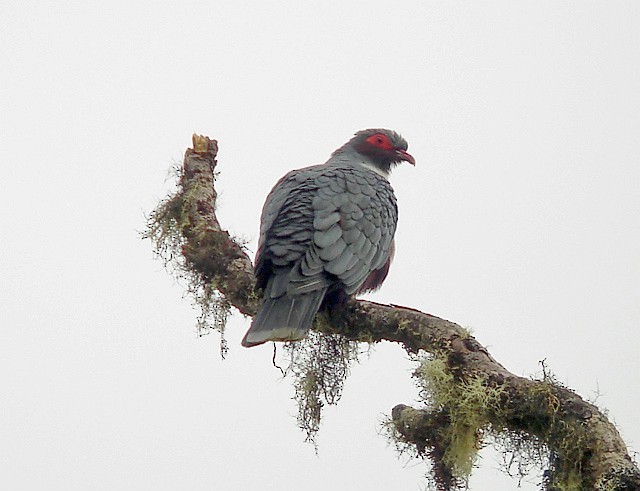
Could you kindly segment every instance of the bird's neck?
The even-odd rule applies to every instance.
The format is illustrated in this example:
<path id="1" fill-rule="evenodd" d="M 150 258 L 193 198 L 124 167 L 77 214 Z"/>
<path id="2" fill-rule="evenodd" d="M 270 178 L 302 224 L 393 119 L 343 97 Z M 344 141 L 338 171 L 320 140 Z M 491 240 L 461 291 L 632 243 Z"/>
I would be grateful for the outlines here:
<path id="1" fill-rule="evenodd" d="M 382 168 L 367 156 L 360 153 L 351 148 L 341 147 L 333 153 L 327 163 L 328 164 L 341 164 L 345 163 L 350 164 L 358 164 L 380 175 L 388 180 L 390 173 L 390 166 L 386 169 Z"/>

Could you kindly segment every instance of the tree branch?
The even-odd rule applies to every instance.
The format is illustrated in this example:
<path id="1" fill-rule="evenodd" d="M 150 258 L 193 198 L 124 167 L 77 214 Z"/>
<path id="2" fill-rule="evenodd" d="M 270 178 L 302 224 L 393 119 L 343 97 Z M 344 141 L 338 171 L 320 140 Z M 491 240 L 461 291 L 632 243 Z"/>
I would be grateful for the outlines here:
<path id="1" fill-rule="evenodd" d="M 473 460 L 485 434 L 499 434 L 526 440 L 537 448 L 547 449 L 548 458 L 545 485 L 546 489 L 587 489 L 640 490 L 640 471 L 630 457 L 623 441 L 615 427 L 598 408 L 545 375 L 542 381 L 515 376 L 495 360 L 484 347 L 463 328 L 454 323 L 410 308 L 351 299 L 346 305 L 321 314 L 315 328 L 325 333 L 338 334 L 350 340 L 370 342 L 385 340 L 400 343 L 410 354 L 429 353 L 415 374 L 423 389 L 427 406 L 421 410 L 398 404 L 392 411 L 392 425 L 397 441 L 414 446 L 416 453 L 431 458 L 436 482 L 440 489 L 450 489 L 463 485 L 471 470 Z M 255 283 L 251 260 L 240 245 L 219 225 L 215 212 L 216 193 L 214 188 L 217 142 L 206 137 L 193 135 L 193 148 L 186 151 L 177 193 L 161 204 L 151 215 L 146 236 L 156 240 L 156 249 L 171 229 L 180 234 L 179 243 L 185 267 L 209 288 L 217 291 L 242 314 L 250 316 L 256 313 L 260 301 L 254 293 Z"/>

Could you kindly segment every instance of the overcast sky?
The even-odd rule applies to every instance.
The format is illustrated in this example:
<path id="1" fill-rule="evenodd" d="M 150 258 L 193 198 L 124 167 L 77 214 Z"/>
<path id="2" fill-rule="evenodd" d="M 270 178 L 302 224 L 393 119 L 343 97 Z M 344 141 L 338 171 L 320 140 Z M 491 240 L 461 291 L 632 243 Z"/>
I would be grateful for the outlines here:
<path id="1" fill-rule="evenodd" d="M 380 423 L 397 403 L 416 404 L 418 394 L 410 376 L 413 365 L 397 345 L 380 345 L 354 369 L 339 406 L 328 409 L 320 432 L 318 457 L 296 427 L 292 383 L 271 366 L 272 347 L 240 348 L 249 321 L 236 313 L 228 322 L 229 357 L 221 362 L 216 334 L 198 339 L 194 327 L 197 314 L 184 294 L 186 286 L 171 279 L 140 235 L 147 214 L 173 186 L 166 173 L 190 144 L 193 131 L 219 139 L 219 215 L 223 225 L 255 249 L 261 205 L 272 184 L 288 170 L 323 161 L 358 129 L 389 126 L 405 135 L 418 166 L 399 166 L 392 176 L 400 211 L 396 258 L 384 287 L 370 298 L 417 308 L 468 326 L 499 362 L 518 375 L 539 375 L 541 359 L 559 380 L 607 410 L 633 452 L 639 451 L 640 323 L 640 2 L 495 1 L 487 2 L 377 1 L 41 2 L 3 0 L 0 4 L 0 154 L 2 163 L 0 285 L 0 458 L 3 489 L 238 489 L 285 490 L 424 489 L 426 464 L 398 459 L 379 432 Z M 473 490 L 515 489 L 517 482 L 499 473 L 495 454 L 486 450 L 470 483 Z M 536 490 L 534 475 L 521 489 Z"/>

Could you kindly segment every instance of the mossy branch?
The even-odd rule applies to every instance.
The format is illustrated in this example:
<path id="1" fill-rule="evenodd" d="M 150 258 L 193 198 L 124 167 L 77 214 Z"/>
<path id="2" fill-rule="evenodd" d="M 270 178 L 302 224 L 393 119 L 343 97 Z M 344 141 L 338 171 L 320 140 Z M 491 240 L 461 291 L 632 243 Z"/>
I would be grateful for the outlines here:
<path id="1" fill-rule="evenodd" d="M 315 330 L 330 335 L 340 335 L 347 341 L 378 342 L 384 340 L 400 343 L 408 353 L 422 359 L 416 374 L 426 407 L 417 409 L 402 405 L 394 407 L 390 424 L 397 442 L 412 446 L 417 454 L 431 459 L 435 483 L 440 490 L 464 487 L 478 452 L 488 435 L 519 450 L 523 444 L 547 456 L 544 488 L 550 490 L 582 490 L 593 489 L 617 491 L 640 489 L 640 471 L 631 458 L 617 429 L 598 408 L 548 377 L 537 380 L 516 376 L 499 364 L 469 332 L 457 324 L 407 307 L 380 304 L 362 300 L 350 300 L 347 304 L 318 316 Z M 216 193 L 214 189 L 217 141 L 194 135 L 193 148 L 186 151 L 176 193 L 163 201 L 149 217 L 146 237 L 154 241 L 156 252 L 167 262 L 177 260 L 179 272 L 190 280 L 192 291 L 199 291 L 203 297 L 202 303 L 211 305 L 220 330 L 230 305 L 249 317 L 256 313 L 259 304 L 251 262 L 242 245 L 221 228 L 215 213 Z M 312 438 L 319 422 L 319 412 L 312 421 L 300 424 Z M 314 414 L 319 411 L 299 400 L 302 409 Z M 317 356 L 304 360 L 314 360 L 313 375 L 320 373 Z M 338 379 L 348 373 L 348 365 L 338 367 Z M 333 386 L 338 398 L 342 383 L 336 379 Z M 317 398 L 320 388 L 315 384 L 308 392 Z"/>

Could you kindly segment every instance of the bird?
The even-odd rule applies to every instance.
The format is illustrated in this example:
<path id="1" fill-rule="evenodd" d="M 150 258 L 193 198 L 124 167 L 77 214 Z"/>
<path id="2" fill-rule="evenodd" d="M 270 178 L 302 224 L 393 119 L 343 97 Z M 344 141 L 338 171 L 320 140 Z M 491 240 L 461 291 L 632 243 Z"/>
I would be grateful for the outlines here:
<path id="1" fill-rule="evenodd" d="M 254 267 L 257 288 L 262 291 L 262 302 L 241 344 L 248 348 L 270 341 L 297 341 L 305 338 L 319 309 L 341 302 L 353 295 L 376 290 L 386 278 L 394 252 L 394 238 L 398 214 L 396 197 L 388 179 L 391 169 L 403 161 L 415 166 L 415 158 L 407 152 L 408 144 L 399 133 L 388 129 L 366 129 L 357 132 L 348 142 L 333 152 L 325 163 L 291 171 L 278 181 L 268 195 L 262 210 L 260 232 Z"/>

